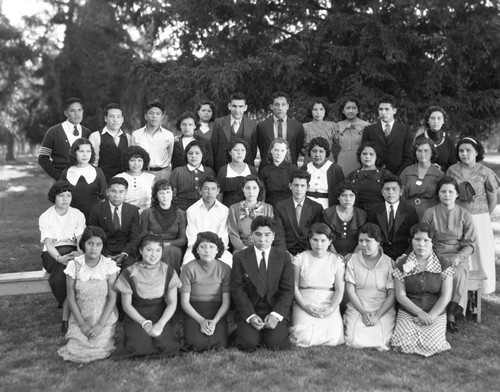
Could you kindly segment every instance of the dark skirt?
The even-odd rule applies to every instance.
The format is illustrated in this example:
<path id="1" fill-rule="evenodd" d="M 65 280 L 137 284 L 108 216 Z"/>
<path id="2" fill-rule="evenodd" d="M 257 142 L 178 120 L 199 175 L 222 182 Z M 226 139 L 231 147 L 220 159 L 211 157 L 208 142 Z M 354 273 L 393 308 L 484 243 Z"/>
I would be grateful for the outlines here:
<path id="1" fill-rule="evenodd" d="M 119 357 L 169 356 L 172 356 L 178 353 L 180 345 L 176 339 L 169 321 L 165 326 L 161 335 L 154 337 L 149 336 L 139 323 L 133 320 L 126 314 L 123 323 L 124 333 L 124 339 L 122 344 L 118 346 L 115 355 Z M 166 304 L 164 298 L 149 299 L 149 300 L 137 297 L 132 299 L 132 304 L 137 311 L 147 320 L 151 320 L 154 325 L 161 317 L 166 309 Z"/>
<path id="2" fill-rule="evenodd" d="M 67 295 L 66 284 L 66 276 L 64 273 L 65 265 L 58 262 L 45 250 L 41 255 L 43 268 L 50 274 L 48 281 L 52 291 L 58 303 L 58 307 L 62 307 Z M 55 247 L 62 256 L 77 250 L 76 246 L 67 245 Z"/>
<path id="3" fill-rule="evenodd" d="M 199 352 L 211 349 L 217 349 L 226 348 L 228 345 L 227 320 L 225 315 L 217 324 L 215 330 L 212 336 L 207 336 L 200 331 L 200 324 L 186 314 L 184 314 L 184 332 L 186 345 L 190 350 Z M 222 302 L 218 301 L 191 301 L 190 303 L 197 312 L 204 318 L 209 320 L 213 318 L 221 307 Z"/>

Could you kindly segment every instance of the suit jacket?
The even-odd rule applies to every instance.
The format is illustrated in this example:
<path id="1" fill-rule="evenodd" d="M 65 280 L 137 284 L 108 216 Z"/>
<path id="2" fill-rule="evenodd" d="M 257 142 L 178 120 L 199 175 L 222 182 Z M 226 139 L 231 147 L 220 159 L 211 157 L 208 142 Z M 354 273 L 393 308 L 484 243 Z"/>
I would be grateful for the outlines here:
<path id="1" fill-rule="evenodd" d="M 186 154 L 182 142 L 182 138 L 180 137 L 174 141 L 171 163 L 173 171 L 176 167 L 180 167 L 186 165 Z M 204 146 L 208 153 L 203 158 L 202 164 L 208 167 L 213 168 L 213 157 L 212 148 L 209 140 L 204 137 L 194 133 L 194 139 L 199 141 Z"/>
<path id="2" fill-rule="evenodd" d="M 274 134 L 274 120 L 273 116 L 271 116 L 257 124 L 257 142 L 261 157 L 261 161 L 259 169 L 267 165 L 268 163 L 267 159 L 270 143 L 275 139 Z M 286 139 L 289 144 L 292 162 L 296 165 L 300 153 L 303 147 L 304 139 L 304 129 L 301 123 L 289 117 L 287 119 L 287 135 Z"/>
<path id="3" fill-rule="evenodd" d="M 393 173 L 399 176 L 404 169 L 413 163 L 412 151 L 413 139 L 413 135 L 410 129 L 406 126 L 396 121 L 394 122 L 391 133 L 387 139 L 384 133 L 381 121 L 368 126 L 363 130 L 362 142 L 371 141 L 378 143 L 381 147 L 385 149 L 385 159 L 382 163 L 382 167 L 384 167 Z"/>
<path id="4" fill-rule="evenodd" d="M 138 208 L 131 204 L 124 202 L 122 206 L 121 227 L 119 231 L 115 230 L 112 219 L 112 213 L 109 202 L 105 202 L 96 204 L 91 208 L 89 217 L 88 224 L 101 227 L 105 232 L 107 236 L 107 245 L 104 254 L 114 254 L 124 252 L 130 255 L 134 255 L 141 231 L 139 220 L 139 215 Z"/>
<path id="5" fill-rule="evenodd" d="M 257 292 L 257 285 L 259 269 L 255 253 L 255 248 L 252 246 L 236 253 L 233 257 L 233 264 L 231 272 L 231 293 L 236 308 L 235 321 L 241 319 L 245 320 L 253 314 L 257 314 L 255 306 L 261 299 Z M 267 277 L 268 288 L 265 298 L 270 307 L 269 313 L 272 311 L 276 312 L 285 318 L 289 320 L 291 307 L 294 293 L 294 275 L 293 268 L 289 254 L 272 247 L 269 254 Z"/>
<path id="6" fill-rule="evenodd" d="M 395 260 L 404 253 L 407 254 L 412 251 L 412 246 L 408 241 L 410 237 L 410 231 L 411 227 L 419 222 L 418 215 L 415 208 L 401 200 L 400 201 L 395 217 L 393 237 L 392 241 L 389 240 L 388 235 L 388 220 L 385 202 L 374 204 L 368 212 L 367 222 L 374 223 L 380 226 L 383 234 L 383 242 L 382 246 L 385 254 Z"/>
<path id="7" fill-rule="evenodd" d="M 334 163 L 327 169 L 327 183 L 329 192 L 328 193 L 328 203 L 329 207 L 334 206 L 336 198 L 335 195 L 335 189 L 337 185 L 345 179 L 343 171 L 341 167 Z M 303 164 L 300 170 L 307 171 L 307 164 Z"/>
<path id="8" fill-rule="evenodd" d="M 211 142 L 212 150 L 213 154 L 214 168 L 216 172 L 223 166 L 229 162 L 226 156 L 226 151 L 232 138 L 235 137 L 231 127 L 231 115 L 218 118 L 214 121 Z M 256 132 L 257 122 L 245 116 L 243 116 L 239 126 L 238 134 L 241 134 L 242 138 L 246 140 L 250 147 L 250 151 L 247 151 L 244 162 L 253 166 L 257 153 L 257 136 Z"/>
<path id="9" fill-rule="evenodd" d="M 301 213 L 300 222 L 297 222 L 293 198 L 289 198 L 278 202 L 274 208 L 274 214 L 276 226 L 276 235 L 274 245 L 282 250 L 287 250 L 293 255 L 306 250 L 308 243 L 308 237 L 311 226 L 315 223 L 322 221 L 322 215 L 323 207 L 318 203 L 313 201 L 306 197 L 303 204 Z"/>

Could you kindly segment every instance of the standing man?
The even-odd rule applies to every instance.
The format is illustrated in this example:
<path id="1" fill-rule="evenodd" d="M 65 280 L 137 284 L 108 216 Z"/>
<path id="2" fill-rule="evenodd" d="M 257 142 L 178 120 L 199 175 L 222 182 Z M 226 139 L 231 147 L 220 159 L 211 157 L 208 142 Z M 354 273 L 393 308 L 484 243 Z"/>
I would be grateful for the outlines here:
<path id="1" fill-rule="evenodd" d="M 297 165 L 299 155 L 303 147 L 304 137 L 304 129 L 302 124 L 295 120 L 287 117 L 290 101 L 290 97 L 285 92 L 275 92 L 272 97 L 272 104 L 270 105 L 273 115 L 262 121 L 257 124 L 257 142 L 261 157 L 261 161 L 259 169 L 267 165 L 267 155 L 271 141 L 278 137 L 283 138 L 288 142 L 291 155 L 292 163 Z"/>
<path id="2" fill-rule="evenodd" d="M 293 256 L 306 250 L 308 246 L 308 237 L 311 226 L 315 223 L 321 222 L 323 209 L 322 205 L 306 197 L 311 176 L 307 171 L 298 170 L 291 174 L 289 186 L 293 196 L 277 203 L 274 209 L 274 216 L 276 224 L 276 239 L 273 245 L 282 250 L 286 250 Z"/>
<path id="3" fill-rule="evenodd" d="M 257 134 L 256 132 L 257 122 L 243 115 L 247 109 L 246 98 L 243 93 L 237 92 L 231 95 L 228 107 L 230 111 L 230 115 L 218 118 L 214 121 L 211 142 L 214 161 L 214 168 L 216 172 L 223 166 L 228 163 L 226 151 L 232 138 L 241 138 L 247 140 L 251 151 L 247 151 L 244 161 L 248 164 L 253 166 L 257 152 Z"/>
<path id="4" fill-rule="evenodd" d="M 231 274 L 231 291 L 236 312 L 234 317 L 237 324 L 235 341 L 238 348 L 245 351 L 253 351 L 261 344 L 270 349 L 283 349 L 289 345 L 288 334 L 288 327 L 294 291 L 294 273 L 289 254 L 271 246 L 274 239 L 274 222 L 272 218 L 267 216 L 258 216 L 251 222 L 251 228 L 254 246 L 249 247 L 235 254 Z"/>
<path id="5" fill-rule="evenodd" d="M 156 175 L 157 179 L 169 179 L 172 171 L 171 166 L 171 161 L 174 143 L 174 134 L 161 126 L 164 113 L 164 106 L 159 102 L 155 101 L 146 105 L 145 113 L 146 125 L 132 133 L 132 145 L 136 145 L 145 149 L 150 154 L 150 164 L 147 170 Z"/>
<path id="6" fill-rule="evenodd" d="M 367 126 L 364 130 L 362 138 L 362 142 L 371 141 L 378 143 L 385 151 L 385 158 L 381 165 L 392 173 L 399 176 L 404 169 L 412 164 L 412 155 L 411 151 L 413 142 L 413 135 L 408 127 L 400 123 L 395 121 L 394 117 L 397 111 L 394 99 L 388 96 L 380 100 L 378 108 L 380 122 Z"/>
<path id="7" fill-rule="evenodd" d="M 119 173 L 123 172 L 121 161 L 122 153 L 130 144 L 130 136 L 122 131 L 121 127 L 124 121 L 123 110 L 120 104 L 112 103 L 106 106 L 104 110 L 104 120 L 106 124 L 103 130 L 94 132 L 90 135 L 89 139 L 94 148 L 96 158 L 94 165 L 99 166 L 103 171 L 107 181 L 112 177 Z"/>
<path id="8" fill-rule="evenodd" d="M 90 134 L 89 130 L 80 124 L 83 118 L 83 102 L 78 98 L 73 97 L 66 100 L 64 104 L 64 114 L 67 120 L 52 127 L 46 132 L 39 151 L 38 162 L 48 175 L 56 181 L 60 178 L 62 171 L 70 166 L 69 161 L 69 150 L 74 141 L 79 138 L 89 138 Z"/>

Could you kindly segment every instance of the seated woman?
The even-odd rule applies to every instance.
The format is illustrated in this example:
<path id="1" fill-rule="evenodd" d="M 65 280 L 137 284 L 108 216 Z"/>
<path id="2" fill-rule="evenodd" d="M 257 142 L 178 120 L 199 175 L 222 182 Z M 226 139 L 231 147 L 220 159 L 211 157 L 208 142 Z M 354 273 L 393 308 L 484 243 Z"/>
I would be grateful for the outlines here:
<path id="1" fill-rule="evenodd" d="M 120 269 L 112 259 L 105 257 L 101 254 L 106 242 L 106 235 L 102 229 L 96 226 L 89 226 L 84 230 L 79 243 L 80 248 L 84 250 L 84 254 L 70 260 L 64 272 L 67 276 L 68 301 L 71 312 L 68 331 L 66 335 L 67 345 L 58 349 L 58 354 L 65 360 L 80 363 L 87 363 L 97 360 L 106 358 L 111 355 L 114 350 L 114 342 L 115 326 L 118 319 L 118 312 L 116 306 L 116 293 L 113 287 Z"/>
<path id="2" fill-rule="evenodd" d="M 265 188 L 263 182 L 255 175 L 250 175 L 244 178 L 242 185 L 242 192 L 245 199 L 242 201 L 234 204 L 229 208 L 228 225 L 229 239 L 234 251 L 242 250 L 249 246 L 253 246 L 253 239 L 250 227 L 252 222 L 255 217 L 260 215 L 274 217 L 272 205 L 262 202 L 265 192 Z"/>
<path id="3" fill-rule="evenodd" d="M 60 180 L 68 181 L 74 187 L 73 192 L 73 197 L 71 202 L 71 206 L 80 210 L 85 216 L 87 221 L 92 206 L 100 201 L 104 201 L 106 197 L 106 190 L 107 186 L 105 177 L 103 171 L 98 167 L 93 166 L 95 159 L 95 152 L 92 145 L 88 139 L 82 138 L 78 138 L 72 145 L 69 151 L 69 161 L 70 167 L 64 170 L 61 174 Z"/>
<path id="4" fill-rule="evenodd" d="M 163 247 L 162 260 L 179 273 L 185 247 L 187 243 L 186 230 L 186 213 L 171 203 L 175 193 L 175 189 L 168 180 L 162 179 L 154 184 L 152 191 L 152 206 L 141 213 L 141 227 L 142 235 L 149 233 L 157 234 L 162 240 Z"/>
<path id="5" fill-rule="evenodd" d="M 426 138 L 418 138 L 413 145 L 413 155 L 417 163 L 405 168 L 400 176 L 403 184 L 403 196 L 407 202 L 415 208 L 420 220 L 428 208 L 435 206 L 438 202 L 436 198 L 436 186 L 439 180 L 444 177 L 444 173 L 433 164 L 437 158 L 438 153 L 436 148 L 431 140 Z"/>
<path id="6" fill-rule="evenodd" d="M 138 249 L 141 256 L 140 260 L 122 272 L 115 284 L 115 290 L 121 293 L 121 300 L 125 315 L 123 324 L 124 332 L 124 337 L 115 354 L 119 357 L 164 356 L 170 356 L 178 353 L 180 345 L 176 338 L 169 322 L 174 314 L 177 306 L 177 291 L 181 285 L 177 273 L 170 267 L 161 261 L 163 245 L 161 238 L 154 234 L 148 234 L 141 238 Z"/>
<path id="7" fill-rule="evenodd" d="M 453 269 L 449 261 L 440 259 L 432 250 L 435 233 L 431 226 L 425 223 L 420 223 L 411 228 L 411 239 L 413 250 L 408 256 L 397 262 L 394 271 L 396 299 L 399 305 L 395 329 L 390 343 L 394 350 L 409 354 L 417 354 L 427 357 L 451 348 L 446 339 L 446 308 L 451 299 L 453 275 Z"/>
<path id="8" fill-rule="evenodd" d="M 186 161 L 186 147 L 193 141 L 198 141 L 203 147 L 206 152 L 204 156 L 205 159 L 203 164 L 211 168 L 213 167 L 213 157 L 212 148 L 210 142 L 207 138 L 200 135 L 196 131 L 196 124 L 195 115 L 190 112 L 186 112 L 181 115 L 176 124 L 177 130 L 181 132 L 181 136 L 175 138 L 171 161 L 172 169 L 173 170 L 184 165 Z"/>
<path id="9" fill-rule="evenodd" d="M 199 183 L 202 178 L 208 176 L 215 176 L 213 169 L 205 166 L 208 154 L 204 144 L 195 139 L 186 146 L 186 160 L 187 164 L 175 168 L 172 173 L 170 180 L 171 184 L 177 190 L 175 203 L 181 210 L 186 211 L 192 205 L 201 198 L 199 191 Z"/>
<path id="10" fill-rule="evenodd" d="M 344 174 L 340 166 L 327 159 L 330 154 L 330 149 L 328 141 L 322 137 L 318 137 L 311 140 L 308 145 L 308 151 L 307 155 L 311 158 L 310 162 L 302 166 L 300 170 L 305 170 L 311 174 L 311 178 L 309 188 L 307 192 L 307 197 L 320 204 L 326 209 L 335 204 L 335 198 L 332 192 L 328 191 L 335 189 L 338 183 L 344 180 Z"/>
<path id="11" fill-rule="evenodd" d="M 274 207 L 278 201 L 284 200 L 292 196 L 292 195 L 289 185 L 291 174 L 298 170 L 296 165 L 291 162 L 289 147 L 288 143 L 285 139 L 277 138 L 271 142 L 267 156 L 269 164 L 265 166 L 259 171 L 259 175 L 265 186 L 266 192 L 265 201 Z"/>
<path id="12" fill-rule="evenodd" d="M 85 228 L 85 218 L 82 212 L 77 209 L 70 206 L 72 198 L 72 192 L 73 188 L 71 184 L 65 181 L 60 180 L 52 185 L 48 193 L 48 199 L 53 205 L 42 214 L 39 219 L 39 227 L 41 235 L 41 241 L 44 245 L 41 256 L 43 268 L 50 274 L 49 280 L 49 284 L 59 306 L 63 308 L 61 332 L 66 333 L 68 328 L 68 321 L 70 313 L 66 298 L 67 294 L 66 281 L 64 270 L 69 261 L 80 254 L 77 245 Z"/>
<path id="13" fill-rule="evenodd" d="M 322 223 L 315 223 L 311 228 L 309 236 L 310 250 L 297 254 L 293 259 L 295 282 L 295 290 L 290 341 L 296 345 L 303 347 L 322 345 L 334 346 L 344 343 L 344 337 L 343 324 L 339 308 L 344 292 L 344 263 L 341 257 L 333 254 L 328 251 L 333 235 L 329 227 Z"/>
<path id="14" fill-rule="evenodd" d="M 354 253 L 347 263 L 345 280 L 349 301 L 344 317 L 345 325 L 345 337 L 346 345 L 355 348 L 375 348 L 380 351 L 387 351 L 391 349 L 389 343 L 394 329 L 396 316 L 394 305 L 395 301 L 392 260 L 384 254 L 380 245 L 383 239 L 380 227 L 372 223 L 367 223 L 361 227 L 359 234 L 359 252 Z"/>
<path id="15" fill-rule="evenodd" d="M 243 200 L 244 196 L 241 192 L 242 183 L 245 177 L 249 175 L 257 175 L 257 170 L 252 166 L 244 162 L 247 151 L 250 151 L 248 143 L 245 139 L 239 138 L 234 138 L 230 140 L 226 153 L 229 163 L 221 167 L 218 172 L 217 177 L 220 187 L 220 192 L 218 198 L 226 207 L 228 207 Z"/>
<path id="16" fill-rule="evenodd" d="M 151 203 L 151 191 L 156 178 L 154 174 L 145 171 L 143 170 L 149 166 L 150 158 L 148 152 L 139 146 L 130 146 L 122 153 L 122 164 L 124 172 L 116 175 L 116 177 L 121 177 L 126 179 L 129 185 L 127 191 L 124 201 L 133 205 L 139 208 L 139 213 L 150 207 Z"/>
<path id="17" fill-rule="evenodd" d="M 332 230 L 334 234 L 334 238 L 332 244 L 335 251 L 342 256 L 346 256 L 354 252 L 358 244 L 358 233 L 361 226 L 366 222 L 367 216 L 365 211 L 354 206 L 357 195 L 357 190 L 354 184 L 347 181 L 342 181 L 335 189 L 335 197 L 336 201 L 335 205 L 323 211 L 323 220 Z"/>
<path id="18" fill-rule="evenodd" d="M 423 215 L 422 223 L 428 223 L 436 232 L 436 240 L 434 244 L 434 250 L 439 257 L 450 262 L 454 270 L 452 295 L 450 303 L 447 308 L 447 330 L 452 333 L 459 332 L 455 321 L 464 317 L 468 298 L 468 292 L 467 288 L 468 282 L 470 257 L 477 247 L 477 236 L 472 217 L 468 211 L 455 204 L 459 194 L 459 189 L 456 180 L 450 177 L 444 177 L 438 183 L 436 188 L 440 202 L 437 206 L 428 209 Z"/>
<path id="19" fill-rule="evenodd" d="M 185 265 L 180 276 L 182 286 L 180 291 L 181 295 L 181 306 L 185 313 L 184 322 L 184 336 L 188 348 L 198 352 L 213 349 L 227 348 L 228 342 L 227 322 L 226 315 L 230 306 L 230 282 L 231 268 L 219 259 L 225 249 L 223 242 L 214 232 L 202 232 L 197 235 L 197 239 L 193 247 L 193 253 L 195 260 Z"/>
<path id="20" fill-rule="evenodd" d="M 202 100 L 197 106 L 195 111 L 198 127 L 195 133 L 206 138 L 207 140 L 211 140 L 212 135 L 213 131 L 213 123 L 216 117 L 215 107 L 215 103 L 209 100 Z"/>
<path id="21" fill-rule="evenodd" d="M 355 184 L 358 190 L 355 206 L 368 212 L 370 206 L 378 202 L 384 201 L 381 191 L 382 189 L 381 178 L 391 172 L 383 168 L 378 168 L 376 164 L 383 160 L 383 153 L 378 144 L 368 141 L 361 144 L 356 153 L 358 160 L 361 164 L 361 168 L 349 174 L 346 179 Z"/>

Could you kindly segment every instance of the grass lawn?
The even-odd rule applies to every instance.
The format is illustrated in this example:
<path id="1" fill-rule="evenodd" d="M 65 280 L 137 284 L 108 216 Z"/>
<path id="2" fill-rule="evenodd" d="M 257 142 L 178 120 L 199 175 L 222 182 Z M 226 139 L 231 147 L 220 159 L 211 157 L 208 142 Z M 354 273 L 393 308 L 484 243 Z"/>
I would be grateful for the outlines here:
<path id="1" fill-rule="evenodd" d="M 278 391 L 286 390 L 385 391 L 499 391 L 500 354 L 500 294 L 484 296 L 483 323 L 466 322 L 460 325 L 460 334 L 447 336 L 453 350 L 428 358 L 391 352 L 385 353 L 369 350 L 354 350 L 343 346 L 326 348 L 292 349 L 281 352 L 260 351 L 250 354 L 242 353 L 235 349 L 201 354 L 188 353 L 172 359 L 138 360 L 105 360 L 86 365 L 79 365 L 63 362 L 55 351 L 65 343 L 59 332 L 60 313 L 51 294 L 0 297 L 0 392 L 47 391 L 184 391 L 255 390 Z M 2 254 L 0 261 L 0 273 L 41 269 L 38 216 L 51 205 L 45 197 L 51 182 L 30 157 L 23 162 L 0 167 L 0 247 Z M 500 206 L 493 217 L 496 242 L 500 245 Z M 499 174 L 500 160 L 487 162 Z M 180 316 L 176 315 L 174 321 L 176 329 L 181 336 Z M 121 339 L 121 325 L 117 326 L 117 339 Z M 497 261 L 497 285 L 500 269 Z M 497 260 L 500 251 L 497 245 Z"/>

